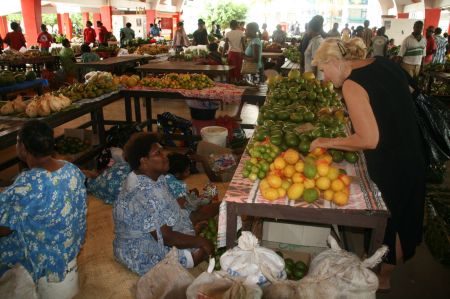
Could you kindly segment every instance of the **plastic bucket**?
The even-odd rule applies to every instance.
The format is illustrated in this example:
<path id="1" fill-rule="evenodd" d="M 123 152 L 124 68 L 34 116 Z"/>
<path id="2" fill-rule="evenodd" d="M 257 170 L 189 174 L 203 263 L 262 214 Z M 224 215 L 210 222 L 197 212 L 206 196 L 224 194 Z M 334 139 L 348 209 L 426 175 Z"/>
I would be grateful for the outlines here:
<path id="1" fill-rule="evenodd" d="M 79 289 L 78 280 L 78 275 L 77 262 L 75 257 L 68 265 L 68 272 L 65 277 L 63 281 L 55 283 L 48 282 L 46 277 L 39 278 L 37 285 L 38 285 L 37 289 L 40 299 L 69 299 L 73 297 L 77 294 Z"/>
<path id="2" fill-rule="evenodd" d="M 228 134 L 228 130 L 226 128 L 218 126 L 209 126 L 201 129 L 200 133 L 202 137 L 202 140 L 222 147 L 226 147 L 226 142 Z"/>

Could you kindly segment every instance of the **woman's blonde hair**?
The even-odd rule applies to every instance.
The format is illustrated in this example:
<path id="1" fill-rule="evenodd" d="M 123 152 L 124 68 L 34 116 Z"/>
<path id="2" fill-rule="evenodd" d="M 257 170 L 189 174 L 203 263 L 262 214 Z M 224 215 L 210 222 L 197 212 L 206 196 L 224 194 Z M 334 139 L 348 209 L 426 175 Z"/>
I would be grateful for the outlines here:
<path id="1" fill-rule="evenodd" d="M 315 54 L 312 64 L 317 65 L 321 62 L 327 61 L 333 58 L 339 60 L 353 60 L 362 59 L 366 58 L 367 52 L 366 46 L 361 38 L 356 37 L 351 39 L 347 41 L 343 41 L 338 38 L 328 38 L 324 40 Z"/>

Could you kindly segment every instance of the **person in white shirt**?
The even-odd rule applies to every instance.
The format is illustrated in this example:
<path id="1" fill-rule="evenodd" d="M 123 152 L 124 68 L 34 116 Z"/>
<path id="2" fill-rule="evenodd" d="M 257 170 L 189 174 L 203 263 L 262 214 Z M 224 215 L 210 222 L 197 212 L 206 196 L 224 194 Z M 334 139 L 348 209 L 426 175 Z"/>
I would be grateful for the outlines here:
<path id="1" fill-rule="evenodd" d="M 308 27 L 310 34 L 311 38 L 309 42 L 304 55 L 305 57 L 305 72 L 311 72 L 315 75 L 316 79 L 321 80 L 323 79 L 323 72 L 319 71 L 317 67 L 312 65 L 313 60 L 316 52 L 320 46 L 324 39 L 322 37 L 320 33 L 323 29 L 323 24 L 315 19 L 312 19 L 309 24 Z"/>
<path id="2" fill-rule="evenodd" d="M 239 82 L 241 78 L 241 71 L 242 65 L 243 55 L 242 55 L 244 47 L 244 37 L 245 35 L 243 31 L 239 30 L 238 26 L 238 22 L 235 20 L 231 20 L 230 25 L 231 31 L 227 32 L 225 36 L 225 41 L 224 52 L 228 54 L 227 60 L 229 65 L 235 66 L 235 68 L 230 71 L 230 82 Z"/>
<path id="3" fill-rule="evenodd" d="M 385 27 L 382 27 L 377 30 L 377 34 L 372 40 L 372 57 L 379 56 L 385 57 L 386 55 L 387 46 L 388 42 L 388 38 L 385 35 Z"/>
<path id="4" fill-rule="evenodd" d="M 423 21 L 415 21 L 413 29 L 413 33 L 405 38 L 402 44 L 398 55 L 401 57 L 401 66 L 411 77 L 415 77 L 419 75 L 423 59 L 426 55 L 426 47 L 427 43 L 426 38 L 422 36 L 423 26 Z"/>

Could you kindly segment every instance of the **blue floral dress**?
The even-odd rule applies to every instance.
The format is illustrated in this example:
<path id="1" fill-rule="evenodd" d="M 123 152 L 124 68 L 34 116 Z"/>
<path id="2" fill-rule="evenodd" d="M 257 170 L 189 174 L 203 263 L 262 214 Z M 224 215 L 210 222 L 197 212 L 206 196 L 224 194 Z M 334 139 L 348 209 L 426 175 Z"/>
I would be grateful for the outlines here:
<path id="1" fill-rule="evenodd" d="M 115 226 L 115 238 L 113 242 L 114 254 L 117 259 L 131 270 L 142 276 L 163 259 L 170 250 L 170 247 L 164 245 L 160 228 L 165 225 L 171 226 L 172 230 L 191 235 L 195 235 L 195 231 L 191 222 L 185 219 L 175 198 L 170 194 L 164 176 L 160 176 L 156 182 L 144 175 L 137 175 L 131 172 L 124 184 L 118 198 L 114 203 L 113 215 Z M 179 250 L 180 263 L 185 267 L 192 266 L 192 257 L 187 250 Z M 155 230 L 158 236 L 157 240 L 149 233 Z"/>
<path id="2" fill-rule="evenodd" d="M 117 162 L 109 168 L 104 171 L 96 178 L 87 180 L 87 189 L 88 193 L 92 194 L 98 198 L 103 200 L 106 204 L 112 204 L 117 198 L 120 192 L 123 183 L 126 179 L 131 170 L 130 165 L 126 162 Z"/>
<path id="3" fill-rule="evenodd" d="M 4 226 L 14 230 L 12 234 L 0 238 L 0 276 L 17 263 L 22 264 L 30 273 L 35 281 L 45 276 L 49 282 L 58 282 L 63 280 L 68 270 L 68 263 L 76 257 L 84 241 L 86 226 L 86 189 L 84 185 L 84 176 L 78 168 L 71 163 L 65 162 L 64 166 L 53 172 L 49 172 L 43 169 L 35 168 L 20 174 L 13 184 L 0 194 L 0 226 Z"/>

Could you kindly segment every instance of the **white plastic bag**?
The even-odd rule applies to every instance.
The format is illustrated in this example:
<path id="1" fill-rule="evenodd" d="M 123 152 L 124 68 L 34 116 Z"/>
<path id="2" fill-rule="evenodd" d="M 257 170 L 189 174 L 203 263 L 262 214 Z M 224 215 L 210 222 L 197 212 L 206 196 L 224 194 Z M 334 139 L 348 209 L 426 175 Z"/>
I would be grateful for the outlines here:
<path id="1" fill-rule="evenodd" d="M 257 285 L 248 281 L 242 277 L 232 277 L 223 271 L 219 271 L 213 272 L 215 261 L 212 257 L 209 264 L 208 270 L 197 277 L 194 282 L 190 285 L 186 291 L 186 298 L 189 299 L 235 299 L 260 299 L 262 296 L 262 289 Z"/>
<path id="2" fill-rule="evenodd" d="M 302 298 L 321 299 L 336 299 L 340 298 L 355 299 L 376 299 L 375 293 L 378 288 L 378 279 L 375 273 L 370 270 L 379 263 L 388 250 L 387 246 L 383 246 L 375 252 L 373 256 L 362 261 L 354 254 L 341 249 L 333 237 L 329 236 L 328 239 L 331 249 L 325 251 L 316 256 L 310 264 L 308 274 L 300 282 Z"/>
<path id="3" fill-rule="evenodd" d="M 220 261 L 221 269 L 225 271 L 232 276 L 237 276 L 246 277 L 249 282 L 253 282 L 262 285 L 268 281 L 267 277 L 262 273 L 266 273 L 278 280 L 286 279 L 285 266 L 284 260 L 272 250 L 259 246 L 259 240 L 250 232 L 244 231 L 238 241 L 238 246 L 226 252 L 221 256 Z"/>
<path id="4" fill-rule="evenodd" d="M 0 298 L 17 299 L 37 299 L 38 297 L 35 285 L 31 276 L 27 270 L 20 264 L 16 264 L 13 268 L 7 271 L 1 276 L 0 281 Z"/>
<path id="5" fill-rule="evenodd" d="M 179 263 L 178 254 L 178 250 L 174 247 L 166 256 L 165 258 L 151 269 L 143 276 L 139 280 L 137 284 L 136 297 L 138 299 L 162 299 L 185 298 L 186 290 L 190 284 L 194 281 L 194 277 Z"/>

